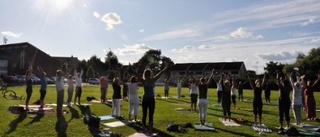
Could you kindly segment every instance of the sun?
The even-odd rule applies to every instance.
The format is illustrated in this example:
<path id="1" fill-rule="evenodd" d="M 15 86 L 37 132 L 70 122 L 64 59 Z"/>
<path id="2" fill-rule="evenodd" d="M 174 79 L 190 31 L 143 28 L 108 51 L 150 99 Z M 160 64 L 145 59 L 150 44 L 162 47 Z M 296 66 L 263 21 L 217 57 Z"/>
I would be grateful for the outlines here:
<path id="1" fill-rule="evenodd" d="M 35 3 L 35 5 L 38 9 L 43 10 L 49 10 L 61 12 L 69 8 L 71 7 L 69 6 L 73 6 L 72 5 L 74 1 L 75 0 L 37 0 Z"/>
<path id="2" fill-rule="evenodd" d="M 72 4 L 74 0 L 54 0 L 54 4 L 53 2 L 54 5 L 57 9 L 58 10 L 62 11 L 66 9 Z"/>

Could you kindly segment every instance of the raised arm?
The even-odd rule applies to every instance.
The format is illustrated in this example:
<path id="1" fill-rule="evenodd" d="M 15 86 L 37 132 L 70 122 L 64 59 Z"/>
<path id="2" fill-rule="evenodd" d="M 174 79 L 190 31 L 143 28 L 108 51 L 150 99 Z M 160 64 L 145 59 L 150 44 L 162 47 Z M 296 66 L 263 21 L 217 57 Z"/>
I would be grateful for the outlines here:
<path id="1" fill-rule="evenodd" d="M 311 87 L 313 88 L 317 86 L 318 86 L 318 85 L 320 82 L 320 74 L 318 74 L 318 78 L 313 84 Z"/>
<path id="2" fill-rule="evenodd" d="M 166 65 L 164 69 L 163 69 L 155 75 L 152 79 L 152 81 L 156 81 L 168 68 L 168 65 Z"/>
<path id="3" fill-rule="evenodd" d="M 209 77 L 206 84 L 209 85 L 212 79 L 213 79 L 214 73 L 214 69 L 213 69 L 210 76 Z"/>
<path id="4" fill-rule="evenodd" d="M 142 82 L 143 81 L 142 74 L 139 75 L 136 71 L 133 70 L 131 64 L 129 64 L 128 72 L 135 76 L 136 78 L 137 76 L 138 81 Z"/>
<path id="5" fill-rule="evenodd" d="M 83 75 L 83 71 L 84 72 L 82 68 L 81 69 L 80 73 L 80 77 L 81 79 Z"/>

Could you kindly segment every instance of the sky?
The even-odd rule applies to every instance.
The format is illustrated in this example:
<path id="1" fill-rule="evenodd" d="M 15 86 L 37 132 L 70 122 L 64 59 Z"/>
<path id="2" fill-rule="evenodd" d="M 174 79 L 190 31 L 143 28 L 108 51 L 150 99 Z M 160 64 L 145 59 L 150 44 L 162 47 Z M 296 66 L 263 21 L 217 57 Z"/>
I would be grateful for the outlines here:
<path id="1" fill-rule="evenodd" d="M 160 49 L 163 55 L 169 57 L 176 63 L 198 63 L 202 62 L 243 61 L 247 69 L 262 73 L 267 62 L 272 61 L 284 63 L 293 63 L 298 54 L 308 54 L 310 49 L 320 47 L 320 0 L 314 0 L 200 0 L 82 0 L 0 0 L 0 30 L 2 37 L 6 38 L 8 43 L 28 42 L 52 56 L 74 56 L 81 60 L 88 59 L 94 55 L 104 61 L 107 52 L 112 51 L 116 54 L 120 62 L 125 65 L 139 60 L 145 52 L 151 49 Z"/>

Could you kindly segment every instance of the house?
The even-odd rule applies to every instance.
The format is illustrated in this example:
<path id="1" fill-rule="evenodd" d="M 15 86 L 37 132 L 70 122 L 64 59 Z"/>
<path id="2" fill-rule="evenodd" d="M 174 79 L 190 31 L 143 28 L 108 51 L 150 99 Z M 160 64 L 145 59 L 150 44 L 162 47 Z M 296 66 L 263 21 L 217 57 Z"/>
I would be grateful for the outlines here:
<path id="1" fill-rule="evenodd" d="M 2 72 L 6 71 L 3 69 L 7 69 L 6 74 L 11 75 L 24 75 L 29 66 L 32 65 L 35 75 L 37 71 L 35 71 L 37 66 L 42 67 L 45 72 L 46 72 L 48 77 L 51 77 L 55 75 L 57 69 L 64 63 L 63 61 L 49 55 L 28 42 L 24 42 L 20 43 L 16 43 L 0 45 L 0 59 L 2 66 L 0 66 Z M 78 59 L 74 57 L 71 57 L 73 61 Z"/>

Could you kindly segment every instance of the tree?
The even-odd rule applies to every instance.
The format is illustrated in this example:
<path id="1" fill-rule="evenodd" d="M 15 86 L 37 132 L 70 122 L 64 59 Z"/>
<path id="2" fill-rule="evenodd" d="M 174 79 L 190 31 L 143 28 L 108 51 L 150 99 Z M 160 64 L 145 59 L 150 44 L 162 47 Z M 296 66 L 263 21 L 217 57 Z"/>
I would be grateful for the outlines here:
<path id="1" fill-rule="evenodd" d="M 120 71 L 123 65 L 120 63 L 119 62 L 117 56 L 110 50 L 107 54 L 106 56 L 105 63 L 106 68 L 108 68 L 108 72 L 106 73 L 108 73 L 110 78 L 114 78 L 115 76 L 120 77 L 121 77 L 120 75 Z"/>
<path id="2" fill-rule="evenodd" d="M 100 75 L 100 74 L 102 75 L 107 72 L 107 68 L 105 64 L 102 62 L 100 58 L 99 58 L 95 55 L 94 55 L 87 61 L 87 65 L 90 66 L 92 66 L 96 73 L 96 74 Z"/>
<path id="3" fill-rule="evenodd" d="M 264 69 L 268 74 L 270 77 L 270 78 L 274 79 L 276 76 L 276 72 L 278 71 L 282 71 L 285 65 L 281 64 L 282 63 L 270 61 L 269 63 L 266 63 L 266 67 Z"/>
<path id="4" fill-rule="evenodd" d="M 87 78 L 94 78 L 95 76 L 95 72 L 92 66 L 90 66 L 86 72 Z"/>
<path id="5" fill-rule="evenodd" d="M 288 66 L 291 65 L 299 69 L 299 72 L 306 75 L 309 79 L 315 79 L 317 74 L 318 72 L 319 74 L 320 66 L 320 47 L 316 48 L 314 48 L 309 51 L 307 56 L 302 54 L 298 55 L 298 56 L 295 63 L 291 64 L 287 64 Z"/>
<path id="6" fill-rule="evenodd" d="M 170 75 L 169 71 L 172 66 L 174 66 L 174 62 L 168 57 L 164 56 L 161 56 L 161 50 L 156 50 L 152 49 L 148 51 L 139 59 L 139 61 L 133 64 L 133 67 L 138 68 L 139 68 L 139 72 L 143 71 L 145 66 L 149 66 L 151 70 L 156 72 L 164 68 L 164 64 L 165 62 L 166 66 L 167 64 L 169 69 L 165 72 L 166 75 Z"/>

